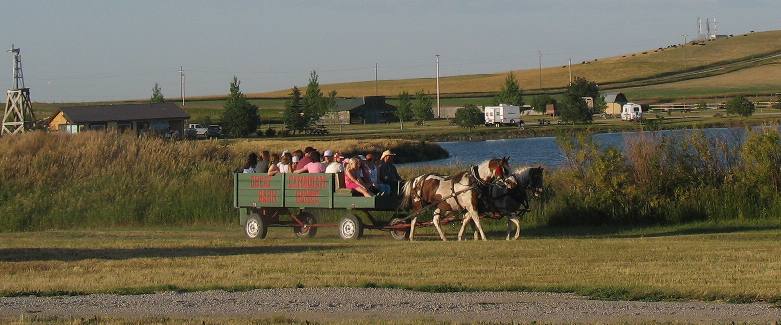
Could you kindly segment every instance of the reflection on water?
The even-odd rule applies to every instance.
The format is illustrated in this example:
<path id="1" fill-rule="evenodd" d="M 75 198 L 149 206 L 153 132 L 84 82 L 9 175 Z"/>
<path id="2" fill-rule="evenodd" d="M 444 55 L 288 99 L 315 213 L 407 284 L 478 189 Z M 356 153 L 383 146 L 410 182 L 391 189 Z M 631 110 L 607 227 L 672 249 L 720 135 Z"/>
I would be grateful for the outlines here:
<path id="1" fill-rule="evenodd" d="M 474 164 L 493 157 L 509 156 L 512 165 L 532 165 L 539 164 L 549 167 L 556 167 L 564 164 L 564 157 L 554 137 L 539 137 L 535 138 L 507 139 L 473 142 L 444 142 L 438 143 L 450 153 L 450 157 L 445 159 L 416 163 L 406 164 L 402 166 L 415 166 L 461 164 Z M 622 149 L 627 140 L 646 132 L 622 132 L 620 133 L 604 133 L 592 135 L 595 142 L 602 147 L 614 147 Z M 744 132 L 743 128 L 709 128 L 703 130 L 706 136 L 713 138 L 720 138 L 732 142 L 741 137 Z M 668 136 L 681 141 L 685 141 L 692 130 L 665 130 L 656 132 L 656 134 Z"/>

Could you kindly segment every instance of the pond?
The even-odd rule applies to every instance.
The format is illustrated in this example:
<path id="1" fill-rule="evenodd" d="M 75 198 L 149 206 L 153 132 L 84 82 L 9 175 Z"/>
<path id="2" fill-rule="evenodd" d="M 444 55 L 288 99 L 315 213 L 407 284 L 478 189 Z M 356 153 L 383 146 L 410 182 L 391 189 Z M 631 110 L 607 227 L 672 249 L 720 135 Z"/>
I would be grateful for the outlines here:
<path id="1" fill-rule="evenodd" d="M 558 167 L 564 163 L 564 156 L 554 137 L 538 137 L 534 138 L 526 138 L 480 141 L 443 142 L 438 143 L 451 154 L 449 158 L 431 161 L 407 164 L 402 166 L 422 166 L 429 165 L 474 164 L 493 157 L 509 156 L 511 165 L 530 165 L 539 164 L 549 167 Z M 622 132 L 618 133 L 603 133 L 591 135 L 595 142 L 603 148 L 612 147 L 623 149 L 627 140 L 638 136 L 645 132 Z M 737 139 L 745 132 L 743 128 L 708 128 L 703 130 L 706 136 L 713 138 Z M 689 129 L 673 130 L 655 131 L 659 134 L 676 138 L 685 141 L 687 135 L 694 131 Z"/>

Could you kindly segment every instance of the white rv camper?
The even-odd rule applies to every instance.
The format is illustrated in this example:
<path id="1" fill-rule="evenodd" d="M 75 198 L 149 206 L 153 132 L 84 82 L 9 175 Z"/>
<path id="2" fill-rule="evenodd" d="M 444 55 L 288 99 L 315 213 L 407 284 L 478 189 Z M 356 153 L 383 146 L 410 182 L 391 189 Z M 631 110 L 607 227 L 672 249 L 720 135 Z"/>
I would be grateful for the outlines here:
<path id="1" fill-rule="evenodd" d="M 498 127 L 504 125 L 515 125 L 520 122 L 521 118 L 520 107 L 518 106 L 504 104 L 500 104 L 497 106 L 488 106 L 484 107 L 485 121 L 485 126 L 490 126 L 492 125 Z"/>
<path id="2" fill-rule="evenodd" d="M 641 105 L 633 103 L 628 103 L 622 106 L 621 119 L 625 121 L 636 121 L 641 120 L 643 114 Z"/>

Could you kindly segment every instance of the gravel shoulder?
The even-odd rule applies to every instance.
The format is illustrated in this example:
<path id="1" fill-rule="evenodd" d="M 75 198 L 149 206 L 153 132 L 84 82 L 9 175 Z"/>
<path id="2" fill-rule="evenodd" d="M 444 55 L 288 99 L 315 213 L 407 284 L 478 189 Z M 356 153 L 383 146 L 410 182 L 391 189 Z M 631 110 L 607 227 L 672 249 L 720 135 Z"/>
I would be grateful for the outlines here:
<path id="1" fill-rule="evenodd" d="M 502 322 L 535 321 L 559 323 L 585 322 L 593 323 L 669 321 L 702 323 L 727 322 L 776 322 L 781 320 L 781 308 L 765 303 L 737 304 L 692 301 L 686 302 L 601 301 L 570 294 L 513 292 L 428 293 L 396 289 L 342 288 L 303 288 L 299 289 L 261 289 L 243 292 L 208 291 L 187 293 L 166 293 L 135 295 L 121 295 L 99 294 L 79 296 L 32 297 L 0 297 L 0 319 L 17 319 L 22 315 L 69 317 L 99 316 L 125 318 L 167 317 L 178 318 L 221 317 L 236 319 L 262 318 L 280 315 L 296 319 L 322 321 L 358 319 L 412 320 L 421 319 L 434 319 L 448 321 L 485 321 Z"/>

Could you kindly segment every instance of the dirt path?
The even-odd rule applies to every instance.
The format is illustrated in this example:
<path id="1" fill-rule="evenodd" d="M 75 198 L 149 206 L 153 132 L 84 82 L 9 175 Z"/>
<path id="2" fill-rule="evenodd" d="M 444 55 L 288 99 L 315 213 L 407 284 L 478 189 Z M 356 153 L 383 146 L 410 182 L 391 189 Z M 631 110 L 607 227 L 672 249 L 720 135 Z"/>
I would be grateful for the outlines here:
<path id="1" fill-rule="evenodd" d="M 99 316 L 137 318 L 164 316 L 176 318 L 221 317 L 238 318 L 263 318 L 278 315 L 300 319 L 323 321 L 353 319 L 431 319 L 469 321 L 499 321 L 596 322 L 649 321 L 720 322 L 742 321 L 767 323 L 781 320 L 781 309 L 765 303 L 735 304 L 708 302 L 651 302 L 597 301 L 569 294 L 504 292 L 444 293 L 429 293 L 392 289 L 307 288 L 303 289 L 269 289 L 240 292 L 211 291 L 188 293 L 168 293 L 137 295 L 102 295 L 39 297 L 0 297 L 0 319 L 18 318 L 21 314 L 68 317 Z"/>

